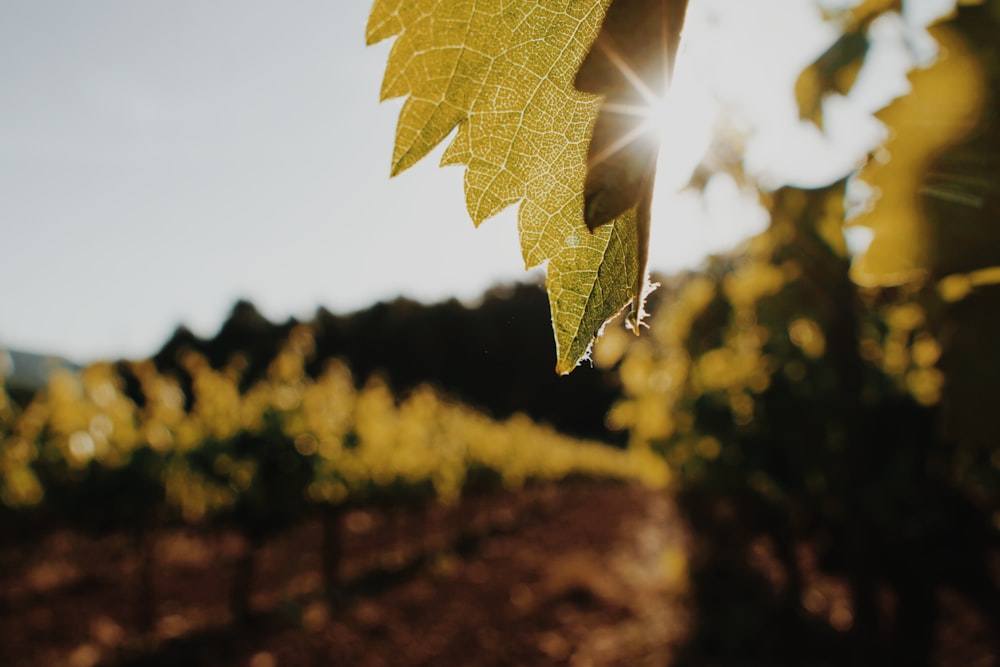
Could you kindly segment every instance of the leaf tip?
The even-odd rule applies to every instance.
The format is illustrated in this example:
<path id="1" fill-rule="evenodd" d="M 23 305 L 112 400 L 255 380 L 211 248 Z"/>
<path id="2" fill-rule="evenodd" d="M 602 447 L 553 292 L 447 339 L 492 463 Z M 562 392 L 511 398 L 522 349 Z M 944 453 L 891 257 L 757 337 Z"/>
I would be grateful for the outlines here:
<path id="1" fill-rule="evenodd" d="M 564 360 L 558 360 L 556 366 L 556 373 L 563 376 L 568 375 L 575 369 L 578 363 L 574 363 L 572 364 L 568 363 Z"/>
<path id="2" fill-rule="evenodd" d="M 556 372 L 560 375 L 568 375 L 571 373 L 584 362 L 591 360 L 591 352 L 593 348 L 593 340 L 582 355 L 575 359 L 570 355 L 560 355 L 556 365 Z"/>

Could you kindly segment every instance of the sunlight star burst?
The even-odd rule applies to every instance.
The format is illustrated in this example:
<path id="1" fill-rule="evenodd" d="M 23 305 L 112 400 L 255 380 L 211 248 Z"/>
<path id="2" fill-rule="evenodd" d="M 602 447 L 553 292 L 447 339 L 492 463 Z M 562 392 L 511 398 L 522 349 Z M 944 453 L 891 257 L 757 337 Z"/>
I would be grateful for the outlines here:
<path id="1" fill-rule="evenodd" d="M 650 197 L 659 143 L 657 118 L 664 118 L 662 106 L 667 97 L 687 8 L 687 0 L 616 0 L 609 7 L 597 36 L 575 77 L 575 86 L 579 91 L 601 96 L 601 102 L 588 147 L 587 174 L 584 189 L 586 225 L 593 231 Z"/>
<path id="2" fill-rule="evenodd" d="M 610 5 L 599 32 L 575 78 L 575 88 L 602 97 L 592 132 L 587 157 L 587 173 L 584 185 L 584 221 L 591 232 L 628 212 L 634 213 L 637 270 L 632 287 L 632 308 L 626 319 L 627 326 L 637 333 L 644 314 L 643 303 L 650 289 L 647 270 L 652 202 L 661 130 L 669 117 L 665 106 L 687 7 L 687 0 L 617 0 Z"/>

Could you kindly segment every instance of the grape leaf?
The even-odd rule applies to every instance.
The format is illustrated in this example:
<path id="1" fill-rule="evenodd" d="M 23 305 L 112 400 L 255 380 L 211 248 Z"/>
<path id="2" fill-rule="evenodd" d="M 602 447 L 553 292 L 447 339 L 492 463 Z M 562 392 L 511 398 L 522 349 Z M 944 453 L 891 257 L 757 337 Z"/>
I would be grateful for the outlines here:
<path id="1" fill-rule="evenodd" d="M 628 211 L 634 211 L 638 267 L 633 279 L 633 308 L 625 322 L 637 334 L 643 314 L 643 299 L 649 288 L 646 278 L 651 217 L 651 206 L 659 141 L 655 115 L 664 111 L 660 103 L 665 97 L 674 65 L 688 0 L 616 0 L 610 5 L 597 37 L 575 78 L 576 89 L 601 96 L 601 102 L 587 154 L 587 173 L 584 189 L 584 216 L 587 227 L 594 230 Z"/>
<path id="2" fill-rule="evenodd" d="M 1000 0 L 961 7 L 955 20 L 947 26 L 963 38 L 961 43 L 944 44 L 947 55 L 960 60 L 970 57 L 960 74 L 975 77 L 982 88 L 976 90 L 974 100 L 982 106 L 968 117 L 963 140 L 938 155 L 927 167 L 920 190 L 924 213 L 928 221 L 928 263 L 934 278 L 946 276 L 935 285 L 946 303 L 936 316 L 942 351 L 939 366 L 946 378 L 942 399 L 942 416 L 947 436 L 978 451 L 993 452 L 996 448 L 996 398 L 1000 393 L 1000 358 L 996 343 L 1000 334 L 1000 48 L 996 36 L 1000 30 Z"/>
<path id="3" fill-rule="evenodd" d="M 818 128 L 823 129 L 823 114 L 822 103 L 827 96 L 833 93 L 847 95 L 853 87 L 870 46 L 869 39 L 863 29 L 847 31 L 809 66 L 800 73 L 795 85 L 795 95 L 799 110 L 800 119 L 812 121 Z"/>
<path id="4" fill-rule="evenodd" d="M 800 119 L 812 121 L 822 131 L 824 122 L 822 105 L 825 98 L 832 94 L 848 95 L 854 86 L 871 46 L 868 37 L 868 31 L 875 20 L 889 13 L 902 13 L 902 0 L 864 0 L 852 8 L 825 12 L 827 20 L 833 20 L 843 25 L 843 30 L 839 38 L 809 66 L 800 73 L 794 88 Z"/>
<path id="5" fill-rule="evenodd" d="M 650 195 L 658 148 L 657 128 L 650 118 L 666 92 L 676 56 L 687 0 L 615 0 L 609 8 L 597 38 L 575 77 L 575 87 L 581 91 L 601 95 L 602 99 L 587 156 L 587 176 L 585 184 L 585 222 L 592 230 L 611 221 Z"/>
<path id="6" fill-rule="evenodd" d="M 896 100 L 876 115 L 892 130 L 885 144 L 885 155 L 869 161 L 857 176 L 878 192 L 874 207 L 852 220 L 850 224 L 869 227 L 874 234 L 870 246 L 851 266 L 852 277 L 861 285 L 885 286 L 920 280 L 932 274 L 940 275 L 944 254 L 967 254 L 975 248 L 948 230 L 955 227 L 955 218 L 936 218 L 928 215 L 927 183 L 933 184 L 933 169 L 937 161 L 948 149 L 969 136 L 976 127 L 984 101 L 984 81 L 982 69 L 961 38 L 952 29 L 939 25 L 930 30 L 941 48 L 938 60 L 930 68 L 914 71 L 910 76 L 911 92 Z M 996 234 L 996 225 L 987 224 L 978 226 L 983 235 Z M 954 191 L 952 197 L 959 197 L 962 192 Z M 970 210 L 976 206 L 959 206 Z"/>
<path id="7" fill-rule="evenodd" d="M 467 211 L 477 225 L 509 206 L 519 203 L 519 227 L 523 258 L 528 268 L 548 261 L 547 283 L 557 349 L 557 372 L 568 373 L 583 358 L 603 324 L 631 302 L 639 313 L 646 279 L 636 227 L 636 205 L 623 209 L 592 233 L 584 223 L 584 184 L 587 173 L 587 145 L 601 104 L 597 96 L 574 89 L 574 78 L 598 32 L 609 0 L 376 0 L 369 19 L 366 41 L 370 44 L 396 35 L 382 87 L 382 99 L 407 96 L 399 119 L 392 163 L 393 176 L 417 162 L 457 127 L 455 136 L 443 155 L 442 165 L 464 164 Z"/>
<path id="8" fill-rule="evenodd" d="M 933 323 L 943 351 L 938 366 L 946 378 L 942 394 L 942 420 L 949 438 L 964 444 L 988 448 L 996 445 L 995 406 L 1000 387 L 1000 357 L 995 350 L 1000 328 L 1000 189 L 1000 49 L 995 38 L 1000 27 L 1000 0 L 994 2 L 962 7 L 953 21 L 930 29 L 939 46 L 939 58 L 931 67 L 911 74 L 912 91 L 878 114 L 891 130 L 884 159 L 871 161 L 859 175 L 880 194 L 872 209 L 852 222 L 868 226 L 875 233 L 869 249 L 852 264 L 852 277 L 865 284 L 885 285 L 924 280 L 933 281 L 944 302 L 937 307 Z"/>

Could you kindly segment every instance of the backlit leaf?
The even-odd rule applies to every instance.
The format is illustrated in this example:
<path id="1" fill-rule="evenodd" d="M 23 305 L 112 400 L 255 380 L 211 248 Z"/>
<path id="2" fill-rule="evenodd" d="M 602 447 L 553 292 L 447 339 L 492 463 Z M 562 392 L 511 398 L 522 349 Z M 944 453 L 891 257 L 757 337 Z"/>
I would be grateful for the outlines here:
<path id="1" fill-rule="evenodd" d="M 636 229 L 636 201 L 615 213 L 605 226 L 591 234 L 584 222 L 584 188 L 588 142 L 598 113 L 599 98 L 574 88 L 574 78 L 598 32 L 609 0 L 376 0 L 369 21 L 367 39 L 370 44 L 396 35 L 383 84 L 382 98 L 407 96 L 400 116 L 391 169 L 395 175 L 421 159 L 457 127 L 441 163 L 466 165 L 465 189 L 467 209 L 476 225 L 512 205 L 519 204 L 519 227 L 523 257 L 528 268 L 548 261 L 548 285 L 557 350 L 557 371 L 568 373 L 586 353 L 602 324 L 632 301 L 637 313 L 646 282 L 644 253 Z"/>
<path id="2" fill-rule="evenodd" d="M 576 76 L 575 85 L 579 90 L 603 96 L 588 153 L 588 171 L 585 186 L 585 218 L 589 229 L 595 229 L 634 207 L 651 193 L 658 149 L 657 125 L 654 117 L 667 90 L 679 43 L 687 0 L 615 0 L 610 6 L 598 36 Z"/>
<path id="3" fill-rule="evenodd" d="M 955 221 L 929 217 L 925 205 L 927 201 L 925 185 L 936 161 L 946 150 L 971 135 L 980 116 L 984 99 L 984 77 L 978 62 L 955 32 L 942 25 L 930 30 L 939 43 L 940 55 L 933 67 L 913 72 L 909 78 L 913 89 L 877 115 L 892 131 L 883 154 L 871 160 L 858 176 L 877 192 L 874 206 L 851 223 L 869 227 L 875 235 L 868 249 L 852 266 L 852 277 L 861 284 L 885 286 L 918 280 L 937 270 L 943 249 L 937 232 L 948 236 L 948 227 Z M 996 227 L 988 224 L 984 230 Z"/>
<path id="4" fill-rule="evenodd" d="M 795 94 L 801 120 L 810 120 L 819 127 L 823 127 L 822 101 L 831 93 L 847 95 L 853 87 L 862 66 L 870 45 L 868 38 L 862 29 L 847 31 L 826 51 L 801 73 L 796 82 Z"/>

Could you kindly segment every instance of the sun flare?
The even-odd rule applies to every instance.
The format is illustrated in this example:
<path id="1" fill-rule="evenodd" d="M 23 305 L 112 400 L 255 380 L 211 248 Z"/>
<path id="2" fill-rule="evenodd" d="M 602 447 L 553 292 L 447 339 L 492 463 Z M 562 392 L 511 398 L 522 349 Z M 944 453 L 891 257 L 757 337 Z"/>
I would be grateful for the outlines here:
<path id="1" fill-rule="evenodd" d="M 637 104 L 606 102 L 602 105 L 602 111 L 638 119 L 631 129 L 593 158 L 598 164 L 637 141 L 652 141 L 659 149 L 655 188 L 660 197 L 671 195 L 686 185 L 693 171 L 704 157 L 710 146 L 713 126 L 718 113 L 717 103 L 706 87 L 695 79 L 683 48 L 678 49 L 672 72 L 658 87 L 662 93 L 653 90 L 629 65 L 613 47 L 607 44 L 598 44 L 633 90 L 633 99 L 642 100 Z M 663 53 L 664 63 L 669 55 Z"/>
<path id="2" fill-rule="evenodd" d="M 708 50 L 703 46 L 712 28 L 700 3 L 691 2 L 689 6 L 682 41 L 674 59 L 670 80 L 659 81 L 641 78 L 611 43 L 599 45 L 627 88 L 625 92 L 603 103 L 602 111 L 618 116 L 627 130 L 591 158 L 596 161 L 612 160 L 618 151 L 628 151 L 639 142 L 647 142 L 656 152 L 648 245 L 651 268 L 658 271 L 677 270 L 695 265 L 709 252 L 722 249 L 753 233 L 759 232 L 764 224 L 761 212 L 734 181 L 723 174 L 699 194 L 687 188 L 698 166 L 713 160 L 717 129 L 731 124 L 732 120 L 720 94 L 718 61 L 741 61 L 734 54 L 734 48 L 726 44 Z"/>

